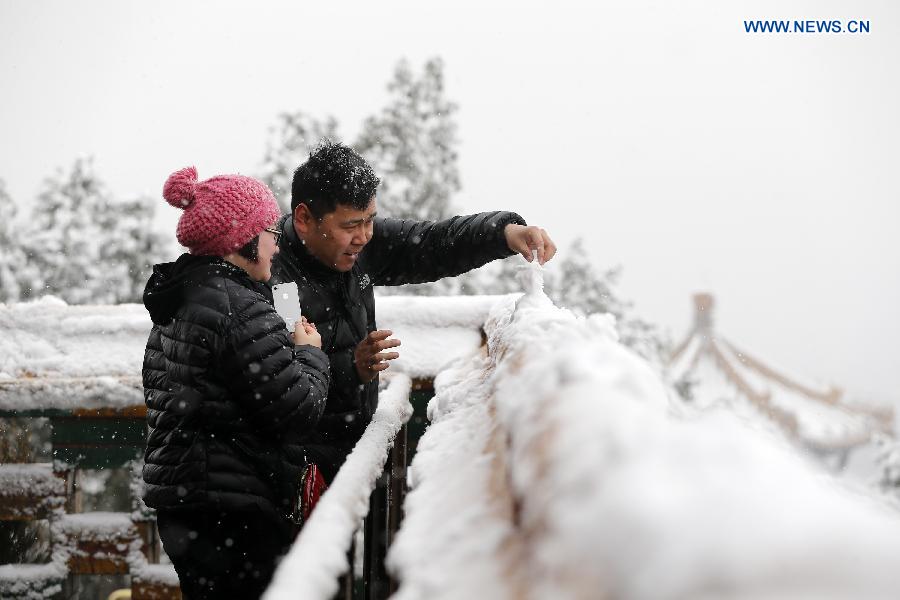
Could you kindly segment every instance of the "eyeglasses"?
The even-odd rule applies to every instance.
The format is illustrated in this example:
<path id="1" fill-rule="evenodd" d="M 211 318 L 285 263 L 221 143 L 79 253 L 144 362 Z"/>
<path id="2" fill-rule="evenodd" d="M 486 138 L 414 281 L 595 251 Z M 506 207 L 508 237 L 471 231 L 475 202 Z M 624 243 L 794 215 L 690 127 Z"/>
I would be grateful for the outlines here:
<path id="1" fill-rule="evenodd" d="M 265 228 L 264 231 L 274 234 L 274 240 L 276 245 L 280 245 L 280 240 L 283 235 L 283 231 L 278 229 L 270 228 Z"/>

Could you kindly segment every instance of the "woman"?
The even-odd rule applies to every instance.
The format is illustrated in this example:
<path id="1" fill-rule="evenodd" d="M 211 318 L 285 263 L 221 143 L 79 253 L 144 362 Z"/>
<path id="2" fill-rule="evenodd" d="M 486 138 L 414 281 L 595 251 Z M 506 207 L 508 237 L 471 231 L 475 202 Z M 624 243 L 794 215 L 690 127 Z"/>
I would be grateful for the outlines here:
<path id="1" fill-rule="evenodd" d="M 230 174 L 198 182 L 194 167 L 175 172 L 166 182 L 162 194 L 169 203 L 184 210 L 177 227 L 177 240 L 191 251 L 172 263 L 156 265 L 143 296 L 153 323 L 143 363 L 143 382 L 149 429 L 143 474 L 145 504 L 157 510 L 161 541 L 179 576 L 184 598 L 257 598 L 267 588 L 278 558 L 289 548 L 294 528 L 288 517 L 295 508 L 307 460 L 298 438 L 313 427 L 323 412 L 329 381 L 329 365 L 314 325 L 301 321 L 291 336 L 273 307 L 270 289 L 263 283 L 270 278 L 271 259 L 278 251 L 280 232 L 272 228 L 280 214 L 269 188 L 255 179 Z"/>

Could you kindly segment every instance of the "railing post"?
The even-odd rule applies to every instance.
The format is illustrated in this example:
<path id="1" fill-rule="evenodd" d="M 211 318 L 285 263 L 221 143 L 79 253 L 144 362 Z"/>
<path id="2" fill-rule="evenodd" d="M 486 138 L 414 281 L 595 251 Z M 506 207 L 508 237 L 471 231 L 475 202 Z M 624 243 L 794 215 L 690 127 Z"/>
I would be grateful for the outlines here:
<path id="1" fill-rule="evenodd" d="M 365 520 L 365 541 L 364 564 L 365 600 L 382 600 L 387 597 L 387 576 L 384 563 L 387 549 L 387 502 L 390 465 L 388 464 L 378 479 L 370 498 L 369 512 Z"/>
<path id="2" fill-rule="evenodd" d="M 404 424 L 395 438 L 388 461 L 370 498 L 370 509 L 365 521 L 365 543 L 364 564 L 366 600 L 383 600 L 397 590 L 397 582 L 387 575 L 385 564 L 387 552 L 399 529 L 402 518 L 402 506 L 406 490 L 407 430 Z"/>
<path id="3" fill-rule="evenodd" d="M 356 534 L 354 533 L 347 555 L 347 559 L 349 567 L 348 571 L 340 577 L 338 591 L 332 600 L 353 600 L 357 597 L 356 590 L 355 576 L 356 566 L 355 562 L 356 546 Z"/>
<path id="4" fill-rule="evenodd" d="M 403 517 L 402 513 L 406 490 L 407 438 L 407 426 L 405 423 L 398 433 L 391 451 L 390 460 L 390 475 L 388 495 L 387 534 L 386 544 L 388 549 L 392 546 Z M 398 584 L 394 578 L 390 577 L 387 582 L 388 588 L 388 595 L 393 594 L 398 589 Z"/>

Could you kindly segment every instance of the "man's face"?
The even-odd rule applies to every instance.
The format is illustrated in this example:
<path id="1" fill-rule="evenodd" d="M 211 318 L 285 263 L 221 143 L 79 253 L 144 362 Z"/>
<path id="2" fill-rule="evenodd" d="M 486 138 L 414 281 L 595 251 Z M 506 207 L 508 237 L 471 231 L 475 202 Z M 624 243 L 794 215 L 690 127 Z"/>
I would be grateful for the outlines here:
<path id="1" fill-rule="evenodd" d="M 304 243 L 308 251 L 324 265 L 341 272 L 349 271 L 355 263 L 359 253 L 372 237 L 373 231 L 373 223 L 376 213 L 376 202 L 373 196 L 365 210 L 358 210 L 346 205 L 338 204 L 335 211 L 328 213 L 320 220 L 315 218 L 304 204 L 300 204 L 294 212 L 293 219 L 295 230 Z"/>

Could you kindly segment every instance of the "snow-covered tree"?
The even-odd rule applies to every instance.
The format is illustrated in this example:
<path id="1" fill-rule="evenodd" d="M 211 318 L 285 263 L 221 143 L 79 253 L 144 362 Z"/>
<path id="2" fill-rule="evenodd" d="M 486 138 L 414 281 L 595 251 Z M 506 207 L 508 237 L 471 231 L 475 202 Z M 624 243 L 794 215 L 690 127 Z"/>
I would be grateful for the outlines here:
<path id="1" fill-rule="evenodd" d="M 552 278 L 554 285 L 549 287 L 548 292 L 556 304 L 582 315 L 594 313 L 611 313 L 619 319 L 623 318 L 627 305 L 613 291 L 621 273 L 621 268 L 614 268 L 603 271 L 599 269 L 592 263 L 581 238 L 577 238 L 556 265 Z"/>
<path id="2" fill-rule="evenodd" d="M 98 220 L 105 213 L 108 203 L 107 191 L 94 173 L 92 160 L 79 157 L 68 172 L 59 171 L 55 176 L 45 179 L 43 188 L 32 209 L 23 243 L 28 259 L 28 267 L 23 274 L 23 294 L 25 298 L 38 297 L 48 293 L 56 295 L 71 303 L 82 303 L 90 301 L 95 293 L 91 282 L 101 278 L 100 245 L 106 236 Z"/>
<path id="3" fill-rule="evenodd" d="M 0 302 L 14 302 L 21 296 L 17 277 L 24 264 L 24 254 L 21 249 L 16 221 L 17 207 L 5 188 L 5 183 L 0 179 Z"/>
<path id="4" fill-rule="evenodd" d="M 444 218 L 453 213 L 449 198 L 461 188 L 457 162 L 456 124 L 454 118 L 457 106 L 444 97 L 443 63 L 438 57 L 426 62 L 421 74 L 415 73 L 406 60 L 398 63 L 388 87 L 390 98 L 388 104 L 377 114 L 367 118 L 353 147 L 372 164 L 382 181 L 378 194 L 379 210 L 384 214 L 396 217 L 432 220 Z M 270 130 L 260 176 L 274 192 L 285 212 L 289 211 L 291 182 L 294 170 L 308 157 L 310 151 L 324 138 L 339 140 L 337 120 L 332 116 L 321 120 L 301 111 L 278 114 L 276 123 Z"/>
<path id="5" fill-rule="evenodd" d="M 662 366 L 667 343 L 653 325 L 633 315 L 632 303 L 623 299 L 618 290 L 618 282 L 621 275 L 621 267 L 601 270 L 593 264 L 581 238 L 576 239 L 548 277 L 547 292 L 556 305 L 570 309 L 578 314 L 609 313 L 616 317 L 617 329 L 621 342 L 642 356 L 658 366 Z"/>
<path id="6" fill-rule="evenodd" d="M 382 181 L 378 193 L 379 212 L 388 216 L 421 220 L 439 220 L 450 216 L 455 212 L 451 202 L 452 196 L 460 190 L 455 114 L 458 106 L 445 97 L 442 59 L 434 58 L 426 62 L 420 75 L 415 73 L 407 61 L 399 61 L 388 85 L 389 102 L 378 114 L 367 118 L 354 147 L 371 164 Z M 479 287 L 474 274 L 427 284 L 418 284 L 380 290 L 383 294 L 448 295 L 463 293 Z"/>
<path id="7" fill-rule="evenodd" d="M 317 119 L 301 111 L 280 113 L 275 123 L 270 129 L 260 177 L 272 190 L 279 202 L 282 211 L 286 213 L 290 211 L 291 192 L 291 184 L 294 171 L 301 163 L 305 161 L 313 148 L 324 138 L 338 140 L 338 123 L 334 117 L 328 117 L 324 120 Z"/>
<path id="8" fill-rule="evenodd" d="M 154 215 L 157 201 L 148 197 L 135 197 L 124 201 L 110 203 L 108 212 L 101 220 L 101 224 L 110 232 L 109 238 L 101 248 L 101 261 L 110 268 L 104 273 L 107 283 L 103 296 L 94 299 L 109 303 L 140 302 L 144 287 L 155 263 L 165 261 L 174 251 L 170 236 L 165 236 L 154 228 Z"/>
<path id="9" fill-rule="evenodd" d="M 154 233 L 152 221 L 154 203 L 150 201 L 115 202 L 95 172 L 91 159 L 78 158 L 68 172 L 60 171 L 53 177 L 47 178 L 34 206 L 23 237 L 23 248 L 27 257 L 27 267 L 20 272 L 23 297 L 29 299 L 52 293 L 70 303 L 111 303 L 139 300 L 139 290 L 146 278 L 148 264 L 165 254 L 162 237 Z"/>
<path id="10" fill-rule="evenodd" d="M 617 288 L 618 280 L 621 274 L 621 268 L 601 270 L 592 263 L 581 239 L 577 238 L 567 250 L 547 265 L 544 273 L 545 291 L 557 306 L 569 309 L 581 316 L 597 313 L 608 313 L 615 316 L 621 342 L 660 368 L 663 364 L 667 343 L 653 325 L 633 315 L 631 303 L 623 299 Z M 496 261 L 460 277 L 446 280 L 444 287 L 451 294 L 503 294 L 521 292 L 522 286 L 518 278 L 518 272 L 528 264 L 520 256 L 516 255 L 500 261 Z M 402 286 L 396 289 L 403 294 L 408 289 L 426 286 Z M 424 290 L 425 295 L 440 293 L 438 287 Z M 413 292 L 424 293 L 420 290 L 412 289 Z"/>
<path id="11" fill-rule="evenodd" d="M 458 106 L 446 99 L 444 89 L 443 62 L 437 57 L 427 61 L 421 74 L 417 76 L 406 61 L 399 62 L 389 85 L 390 101 L 379 114 L 366 119 L 359 137 L 353 147 L 374 167 L 382 181 L 378 195 L 379 209 L 389 216 L 422 220 L 437 220 L 452 215 L 451 196 L 460 190 L 460 180 L 457 162 L 457 145 L 455 115 Z"/>

